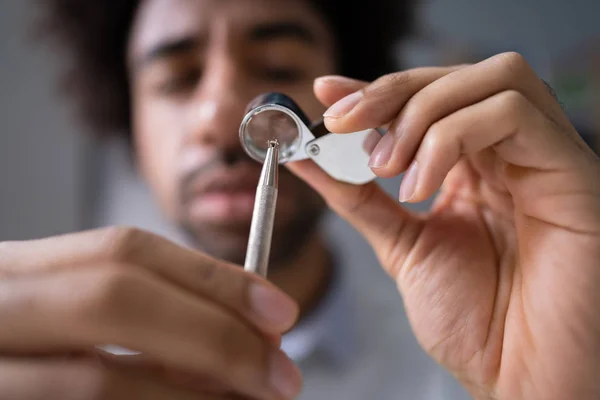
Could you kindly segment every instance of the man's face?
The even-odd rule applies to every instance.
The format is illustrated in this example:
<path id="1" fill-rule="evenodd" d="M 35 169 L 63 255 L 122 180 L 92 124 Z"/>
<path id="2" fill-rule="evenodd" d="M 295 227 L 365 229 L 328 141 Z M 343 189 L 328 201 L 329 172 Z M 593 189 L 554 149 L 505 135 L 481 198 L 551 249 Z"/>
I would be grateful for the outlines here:
<path id="1" fill-rule="evenodd" d="M 270 91 L 282 92 L 294 99 L 310 118 L 318 118 L 324 110 L 314 97 L 312 86 L 314 78 L 334 72 L 333 43 L 326 26 L 306 0 L 144 0 L 141 4 L 130 38 L 129 55 L 135 144 L 140 168 L 166 213 L 192 235 L 200 248 L 217 257 L 241 264 L 244 258 L 252 214 L 256 186 L 262 166 L 246 156 L 239 142 L 238 131 L 248 103 L 259 94 Z M 322 200 L 301 181 L 282 167 L 273 241 L 273 257 L 280 262 L 291 255 L 312 231 L 324 206 Z"/>

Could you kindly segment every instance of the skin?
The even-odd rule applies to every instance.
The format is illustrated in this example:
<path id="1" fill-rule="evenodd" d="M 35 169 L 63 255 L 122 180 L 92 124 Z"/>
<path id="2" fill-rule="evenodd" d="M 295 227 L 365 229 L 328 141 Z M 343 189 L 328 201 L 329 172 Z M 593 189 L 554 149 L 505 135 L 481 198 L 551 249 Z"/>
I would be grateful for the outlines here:
<path id="1" fill-rule="evenodd" d="M 398 287 L 415 333 L 424 349 L 463 383 L 477 399 L 596 399 L 600 394 L 597 371 L 600 360 L 600 296 L 596 288 L 600 282 L 600 162 L 578 137 L 557 102 L 521 56 L 509 52 L 470 66 L 418 69 L 389 75 L 369 84 L 331 75 L 315 81 L 314 93 L 323 106 L 311 100 L 309 84 L 293 96 L 312 113 L 337 103 L 325 113 L 328 129 L 339 134 L 390 124 L 390 132 L 372 153 L 372 165 L 378 175 L 389 178 L 409 169 L 400 191 L 402 200 L 421 201 L 443 186 L 432 213 L 413 215 L 374 185 L 352 186 L 333 181 L 311 162 L 289 164 L 290 170 L 322 195 L 328 204 L 363 233 Z M 301 387 L 300 375 L 278 348 L 280 335 L 296 323 L 302 296 L 289 296 L 269 282 L 247 274 L 235 265 L 171 243 L 157 236 L 131 229 L 115 228 L 27 242 L 0 244 L 0 322 L 0 393 L 12 399 L 129 399 L 292 399 Z M 187 0 L 149 0 L 132 36 L 130 60 L 133 64 L 145 21 L 179 7 L 162 31 L 185 29 L 197 1 L 207 6 L 195 17 L 210 30 L 210 79 L 199 81 L 192 102 L 151 99 L 140 75 L 134 84 L 136 140 L 141 168 L 168 215 L 187 222 L 200 239 L 208 216 L 180 202 L 178 185 L 187 165 L 200 165 L 212 157 L 223 158 L 235 141 L 225 117 L 218 119 L 221 100 L 238 101 L 226 94 L 249 86 L 259 91 L 272 88 L 249 78 L 236 54 L 223 51 L 235 31 L 263 12 L 278 18 L 276 2 Z M 210 229 L 232 238 L 244 219 L 243 200 L 227 198 L 225 212 L 216 206 Z M 278 284 L 292 295 L 296 286 L 289 284 L 298 265 L 326 265 L 317 241 L 306 244 L 304 257 L 277 269 Z M 114 343 L 143 353 L 125 358 L 109 357 L 92 347 L 99 343 Z M 292 222 L 296 203 L 290 195 L 278 217 Z M 236 245 L 215 240 L 212 248 L 217 255 L 233 254 Z M 183 125 L 185 116 L 203 119 L 213 116 L 200 125 Z M 198 132 L 197 144 L 191 144 L 190 132 Z"/>

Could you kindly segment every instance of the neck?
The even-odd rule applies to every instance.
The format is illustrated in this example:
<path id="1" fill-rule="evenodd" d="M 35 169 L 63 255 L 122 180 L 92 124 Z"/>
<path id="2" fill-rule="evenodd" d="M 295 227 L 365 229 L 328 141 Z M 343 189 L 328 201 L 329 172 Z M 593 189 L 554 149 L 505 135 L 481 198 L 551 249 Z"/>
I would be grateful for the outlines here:
<path id="1" fill-rule="evenodd" d="M 300 308 L 301 317 L 310 312 L 318 303 L 325 294 L 331 279 L 332 267 L 329 253 L 322 238 L 317 235 L 313 235 L 311 239 L 307 242 L 302 250 L 298 252 L 298 256 L 286 265 L 282 265 L 275 267 L 269 275 L 269 279 L 296 301 Z"/>

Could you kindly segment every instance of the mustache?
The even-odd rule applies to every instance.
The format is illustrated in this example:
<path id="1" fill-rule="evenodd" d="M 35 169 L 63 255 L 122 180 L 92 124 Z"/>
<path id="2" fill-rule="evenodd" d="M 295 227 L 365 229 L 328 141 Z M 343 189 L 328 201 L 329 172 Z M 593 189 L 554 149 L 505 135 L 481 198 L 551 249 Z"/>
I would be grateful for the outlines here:
<path id="1" fill-rule="evenodd" d="M 178 186 L 178 196 L 181 205 L 186 205 L 195 198 L 198 194 L 205 193 L 212 191 L 225 191 L 243 188 L 250 189 L 255 189 L 262 169 L 262 164 L 249 157 L 243 150 L 238 152 L 220 153 L 216 153 L 208 160 L 189 171 L 180 178 Z M 280 181 L 280 185 L 295 182 L 301 183 L 302 181 L 294 175 L 286 168 L 279 168 Z"/>
<path id="2" fill-rule="evenodd" d="M 181 177 L 178 186 L 180 200 L 184 205 L 197 191 L 198 182 L 205 177 L 206 183 L 201 191 L 208 191 L 212 187 L 219 186 L 219 180 L 216 178 L 226 173 L 243 170 L 253 171 L 258 169 L 261 166 L 248 156 L 245 152 L 241 151 L 233 152 L 225 153 L 216 153 L 208 160 L 189 171 Z"/>
<path id="3" fill-rule="evenodd" d="M 211 171 L 215 171 L 220 169 L 224 167 L 225 165 L 220 157 L 216 156 L 211 158 L 210 160 L 188 172 L 180 179 L 179 186 L 180 193 L 185 193 L 188 189 L 198 178 L 200 176 L 211 173 Z"/>
<path id="4" fill-rule="evenodd" d="M 230 168 L 242 163 L 246 163 L 252 160 L 243 150 L 239 149 L 238 151 L 219 152 L 215 152 L 209 160 L 189 171 L 180 179 L 180 188 L 185 188 L 192 184 L 198 177 L 204 174 L 221 169 Z"/>

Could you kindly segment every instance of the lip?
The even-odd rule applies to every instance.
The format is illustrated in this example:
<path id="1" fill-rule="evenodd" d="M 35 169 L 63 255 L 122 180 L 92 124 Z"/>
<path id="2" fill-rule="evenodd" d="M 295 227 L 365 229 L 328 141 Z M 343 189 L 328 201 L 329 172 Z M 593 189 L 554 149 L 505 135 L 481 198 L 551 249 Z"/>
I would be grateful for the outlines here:
<path id="1" fill-rule="evenodd" d="M 186 204 L 191 218 L 198 221 L 222 224 L 241 223 L 248 224 L 252 217 L 257 183 L 260 176 L 260 169 L 247 164 L 236 168 L 223 168 L 200 176 L 192 182 L 187 191 Z"/>
<path id="2" fill-rule="evenodd" d="M 195 180 L 190 185 L 187 193 L 190 198 L 220 193 L 230 193 L 255 191 L 260 175 L 260 168 L 246 164 L 236 168 L 220 168 L 212 172 L 201 175 Z"/>

